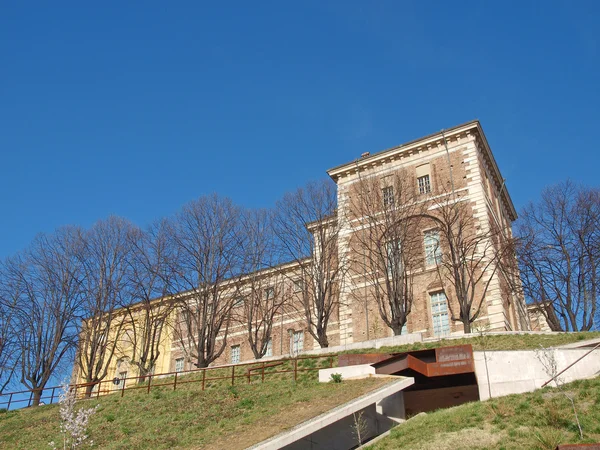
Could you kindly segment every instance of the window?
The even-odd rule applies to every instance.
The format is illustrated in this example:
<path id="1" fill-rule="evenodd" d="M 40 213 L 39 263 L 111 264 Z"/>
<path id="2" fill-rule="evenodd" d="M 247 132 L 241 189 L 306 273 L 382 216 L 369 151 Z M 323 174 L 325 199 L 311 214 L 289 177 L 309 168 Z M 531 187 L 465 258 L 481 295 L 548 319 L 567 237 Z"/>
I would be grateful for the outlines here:
<path id="1" fill-rule="evenodd" d="M 426 194 L 431 192 L 431 189 L 430 178 L 428 174 L 417 178 L 419 190 L 420 195 L 421 194 Z"/>
<path id="2" fill-rule="evenodd" d="M 273 355 L 272 348 L 272 339 L 270 338 L 267 343 L 267 347 L 265 355 L 266 356 L 268 357 Z"/>
<path id="3" fill-rule="evenodd" d="M 190 314 L 188 310 L 182 310 L 180 316 L 180 323 L 186 324 L 190 322 Z"/>
<path id="4" fill-rule="evenodd" d="M 304 333 L 303 331 L 294 331 L 291 335 L 291 344 L 292 354 L 296 355 L 303 351 Z"/>
<path id="5" fill-rule="evenodd" d="M 125 386 L 126 381 L 128 372 L 127 371 L 123 371 L 119 373 L 119 387 L 122 388 Z"/>
<path id="6" fill-rule="evenodd" d="M 275 297 L 275 292 L 274 287 L 268 287 L 267 289 L 266 287 L 264 294 L 265 300 L 269 300 Z"/>
<path id="7" fill-rule="evenodd" d="M 383 199 L 383 206 L 386 207 L 393 207 L 395 202 L 394 195 L 394 191 L 393 186 L 387 186 L 382 189 Z"/>
<path id="8" fill-rule="evenodd" d="M 183 357 L 181 358 L 177 358 L 175 361 L 175 371 L 178 372 L 182 372 L 184 369 L 184 359 Z"/>
<path id="9" fill-rule="evenodd" d="M 234 300 L 234 307 L 238 307 L 243 306 L 244 302 L 244 301 L 243 297 L 239 297 Z"/>
<path id="10" fill-rule="evenodd" d="M 237 364 L 240 362 L 240 358 L 241 352 L 240 345 L 235 345 L 231 347 L 231 364 Z"/>
<path id="11" fill-rule="evenodd" d="M 425 232 L 424 236 L 425 256 L 425 260 L 426 266 L 430 266 L 435 265 L 440 263 L 442 259 L 442 254 L 440 245 L 440 241 L 439 232 L 435 230 Z"/>
<path id="12" fill-rule="evenodd" d="M 386 261 L 388 273 L 389 275 L 401 273 L 402 269 L 401 246 L 400 240 L 386 242 L 386 251 L 387 261 Z"/>
<path id="13" fill-rule="evenodd" d="M 427 194 L 431 192 L 431 181 L 430 176 L 431 172 L 431 168 L 429 162 L 416 167 L 416 175 L 419 192 L 421 194 Z"/>
<path id="14" fill-rule="evenodd" d="M 447 300 L 444 292 L 430 293 L 431 310 L 434 336 L 447 336 L 450 332 L 448 311 Z"/>
<path id="15" fill-rule="evenodd" d="M 296 293 L 303 292 L 304 290 L 304 284 L 303 280 L 299 279 L 301 280 L 296 280 L 294 281 L 293 292 Z"/>

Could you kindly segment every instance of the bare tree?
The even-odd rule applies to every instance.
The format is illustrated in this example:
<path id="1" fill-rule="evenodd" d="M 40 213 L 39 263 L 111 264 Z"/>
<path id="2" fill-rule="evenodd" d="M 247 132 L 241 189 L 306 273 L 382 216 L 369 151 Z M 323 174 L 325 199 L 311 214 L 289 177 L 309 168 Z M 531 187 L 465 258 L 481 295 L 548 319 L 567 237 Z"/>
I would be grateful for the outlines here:
<path id="1" fill-rule="evenodd" d="M 134 226 L 128 220 L 112 216 L 96 223 L 84 235 L 84 249 L 80 260 L 84 269 L 83 287 L 85 295 L 81 312 L 83 316 L 80 331 L 80 341 L 77 354 L 77 369 L 87 384 L 85 395 L 91 395 L 93 388 L 108 375 L 108 371 L 119 345 L 119 340 L 129 317 L 120 307 L 125 304 L 132 295 L 130 265 L 132 254 L 131 234 L 135 232 Z"/>
<path id="2" fill-rule="evenodd" d="M 248 342 L 256 359 L 262 358 L 266 353 L 272 336 L 273 324 L 277 315 L 281 313 L 288 296 L 285 288 L 283 268 L 275 268 L 275 254 L 272 217 L 272 212 L 264 210 L 251 210 L 244 213 L 243 234 L 243 274 L 240 278 L 238 286 L 239 291 L 234 306 L 234 312 L 242 311 L 238 318 L 246 327 L 248 334 Z"/>
<path id="3" fill-rule="evenodd" d="M 348 261 L 338 256 L 338 239 L 344 218 L 336 214 L 337 194 L 335 184 L 330 180 L 310 183 L 294 192 L 286 194 L 276 207 L 275 232 L 281 248 L 282 257 L 294 261 L 297 265 L 304 283 L 301 304 L 302 310 L 309 332 L 322 348 L 330 346 L 327 331 L 330 319 L 334 313 L 338 313 L 341 284 L 349 267 Z"/>
<path id="4" fill-rule="evenodd" d="M 16 287 L 11 282 L 7 269 L 6 262 L 0 263 L 0 394 L 11 384 L 16 367 L 17 343 L 15 331 L 15 327 L 16 303 L 20 296 Z"/>
<path id="5" fill-rule="evenodd" d="M 38 405 L 45 386 L 66 358 L 76 347 L 77 332 L 76 319 L 82 296 L 81 283 L 81 266 L 79 262 L 79 256 L 81 252 L 81 230 L 74 228 L 63 228 L 51 235 L 40 234 L 25 251 L 8 260 L 5 266 L 6 273 L 13 288 L 14 299 L 13 306 L 14 310 L 12 331 L 17 342 L 17 369 L 22 383 L 33 392 L 32 404 Z"/>
<path id="6" fill-rule="evenodd" d="M 170 290 L 173 278 L 172 251 L 166 223 L 162 220 L 144 231 L 138 229 L 129 234 L 132 250 L 131 256 L 127 262 L 130 266 L 128 273 L 132 296 L 125 299 L 126 303 L 122 308 L 128 317 L 123 327 L 121 342 L 123 342 L 122 356 L 129 357 L 129 363 L 137 367 L 140 377 L 139 382 L 143 382 L 145 377 L 153 372 L 155 365 L 161 354 L 161 347 L 167 334 L 171 328 L 170 320 L 176 303 Z M 131 353 L 124 353 L 131 346 Z"/>
<path id="7" fill-rule="evenodd" d="M 592 329 L 598 310 L 598 297 L 600 285 L 600 190 L 582 187 L 567 181 L 543 190 L 539 203 L 530 204 L 523 209 L 517 228 L 517 233 L 519 238 L 518 257 L 525 297 L 531 302 L 538 305 L 540 311 L 553 331 L 586 331 Z"/>
<path id="8" fill-rule="evenodd" d="M 464 333 L 471 333 L 472 324 L 481 314 L 488 289 L 495 276 L 502 265 L 514 252 L 514 241 L 493 224 L 486 226 L 473 216 L 471 203 L 458 195 L 446 194 L 435 200 L 433 210 L 423 217 L 428 220 L 438 229 L 431 234 L 430 244 L 426 250 L 425 259 L 436 266 L 439 280 L 448 299 L 448 307 L 453 321 L 462 321 Z"/>
<path id="9" fill-rule="evenodd" d="M 351 426 L 351 429 L 353 436 L 356 440 L 359 447 L 362 446 L 368 434 L 369 430 L 369 425 L 368 421 L 364 417 L 365 410 L 361 410 L 363 411 L 353 413 L 353 422 Z"/>
<path id="10" fill-rule="evenodd" d="M 176 292 L 181 292 L 177 295 L 180 319 L 175 328 L 175 336 L 188 356 L 194 359 L 197 368 L 206 367 L 223 353 L 227 345 L 227 338 L 231 321 L 231 310 L 233 306 L 235 289 L 225 282 L 236 278 L 240 272 L 241 255 L 240 246 L 240 209 L 228 199 L 210 195 L 191 202 L 184 206 L 171 225 L 171 234 L 176 255 L 173 268 Z"/>
<path id="11" fill-rule="evenodd" d="M 352 226 L 356 230 L 354 234 L 356 259 L 355 270 L 357 276 L 364 276 L 370 293 L 376 301 L 381 318 L 388 327 L 392 329 L 395 335 L 400 335 L 411 311 L 414 298 L 413 291 L 413 278 L 416 271 L 422 264 L 421 235 L 420 225 L 425 207 L 425 203 L 416 197 L 412 179 L 406 172 L 402 171 L 388 177 L 383 185 L 379 178 L 373 177 L 362 179 L 356 184 L 356 191 L 350 197 L 351 207 L 353 215 Z"/>
<path id="12" fill-rule="evenodd" d="M 540 348 L 535 350 L 535 357 L 539 360 L 548 376 L 552 378 L 549 379 L 554 382 L 557 388 L 571 404 L 576 424 L 577 424 L 580 439 L 584 438 L 583 430 L 578 415 L 574 398 L 571 392 L 564 389 L 564 380 L 559 376 L 558 363 L 556 359 L 556 349 L 545 348 L 540 343 Z"/>

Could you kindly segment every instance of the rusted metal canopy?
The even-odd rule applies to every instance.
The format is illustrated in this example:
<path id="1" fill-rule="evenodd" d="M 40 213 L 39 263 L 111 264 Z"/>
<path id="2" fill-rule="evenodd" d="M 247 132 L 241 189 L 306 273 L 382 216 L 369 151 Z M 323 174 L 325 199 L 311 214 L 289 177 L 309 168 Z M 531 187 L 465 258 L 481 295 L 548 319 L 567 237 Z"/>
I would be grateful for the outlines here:
<path id="1" fill-rule="evenodd" d="M 387 358 L 373 364 L 377 374 L 394 374 L 404 370 L 411 369 L 427 377 L 435 377 L 468 373 L 474 372 L 473 350 L 471 345 L 459 345 L 461 346 L 440 347 L 435 349 L 406 352 L 395 354 Z"/>
<path id="2" fill-rule="evenodd" d="M 362 354 L 342 354 L 338 356 L 338 367 L 352 366 L 354 365 L 373 364 L 382 361 L 394 356 L 394 354 L 374 353 Z"/>

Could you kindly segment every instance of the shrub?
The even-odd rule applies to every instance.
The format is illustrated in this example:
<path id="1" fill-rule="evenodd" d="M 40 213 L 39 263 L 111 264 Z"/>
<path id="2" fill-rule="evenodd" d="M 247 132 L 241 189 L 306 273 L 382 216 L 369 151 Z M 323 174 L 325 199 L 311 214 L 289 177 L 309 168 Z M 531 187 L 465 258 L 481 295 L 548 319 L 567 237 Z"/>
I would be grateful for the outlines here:
<path id="1" fill-rule="evenodd" d="M 337 383 L 341 383 L 342 381 L 342 374 L 338 373 L 334 373 L 330 375 L 331 381 L 332 382 Z"/>
<path id="2" fill-rule="evenodd" d="M 48 444 L 55 450 L 61 447 L 64 449 L 74 449 L 83 445 L 84 441 L 88 439 L 87 431 L 88 423 L 90 418 L 96 411 L 98 406 L 91 408 L 75 408 L 76 402 L 76 395 L 74 390 L 70 389 L 68 384 L 65 383 L 59 400 L 60 430 L 63 440 L 62 447 L 59 443 L 58 447 L 53 441 Z M 91 446 L 93 441 L 88 441 Z"/>

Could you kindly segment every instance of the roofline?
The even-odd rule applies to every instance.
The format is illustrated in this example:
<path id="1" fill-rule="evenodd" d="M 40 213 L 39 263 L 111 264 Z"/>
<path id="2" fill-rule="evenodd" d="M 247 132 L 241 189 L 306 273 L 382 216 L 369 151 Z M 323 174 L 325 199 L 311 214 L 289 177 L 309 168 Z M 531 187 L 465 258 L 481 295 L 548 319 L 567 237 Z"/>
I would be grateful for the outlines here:
<path id="1" fill-rule="evenodd" d="M 271 273 L 281 272 L 285 273 L 303 265 L 310 261 L 310 257 L 306 258 L 282 263 L 273 266 L 260 269 L 223 280 L 219 283 L 222 287 L 226 288 L 238 282 L 244 283 L 254 276 L 267 276 Z M 134 309 L 141 308 L 144 303 L 155 303 L 167 300 L 179 301 L 195 294 L 197 288 L 193 288 L 184 291 L 155 297 L 147 301 L 141 300 L 130 305 L 120 306 L 114 309 L 114 312 L 125 311 L 128 309 Z M 83 321 L 91 319 L 93 316 L 82 318 Z"/>
<path id="2" fill-rule="evenodd" d="M 476 121 L 479 134 L 486 149 L 492 163 L 492 169 L 496 172 L 498 179 L 501 184 L 501 188 L 503 184 L 505 188 L 501 190 L 505 201 L 512 216 L 513 221 L 517 219 L 518 215 L 515 207 L 511 197 L 506 186 L 506 180 L 502 176 L 501 172 L 489 145 L 487 138 L 479 121 Z"/>
<path id="3" fill-rule="evenodd" d="M 346 169 L 350 166 L 356 167 L 358 162 L 359 167 L 365 163 L 371 163 L 393 151 L 399 150 L 403 150 L 404 148 L 412 146 L 423 141 L 442 138 L 442 134 L 452 133 L 456 131 L 461 131 L 465 129 L 475 128 L 480 125 L 478 120 L 472 120 L 474 121 L 467 122 L 448 129 L 444 129 L 440 131 L 387 149 L 378 152 L 335 167 L 326 171 L 333 178 L 336 174 L 344 169 Z"/>
<path id="4" fill-rule="evenodd" d="M 335 167 L 327 170 L 327 174 L 335 181 L 338 176 L 345 172 L 350 170 L 355 171 L 388 157 L 393 153 L 400 153 L 409 149 L 422 145 L 428 141 L 435 141 L 447 138 L 452 135 L 471 130 L 477 130 L 487 154 L 491 162 L 492 169 L 501 186 L 503 199 L 508 209 L 513 221 L 518 217 L 516 210 L 506 187 L 502 189 L 503 178 L 479 120 L 474 120 L 446 129 L 431 134 L 385 150 L 380 151 L 371 155 L 359 158 L 355 160 Z"/>

